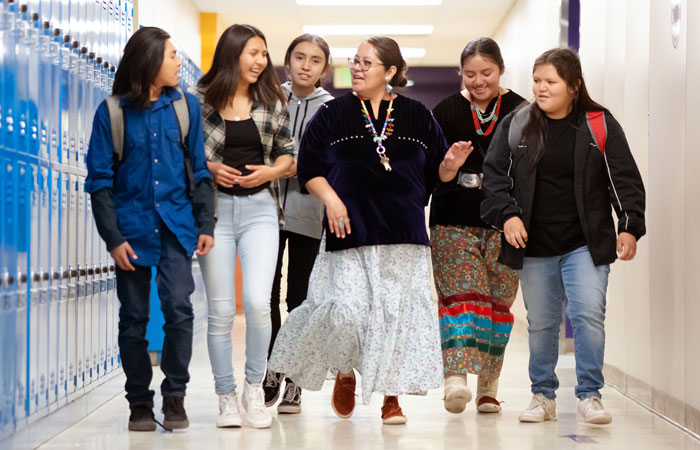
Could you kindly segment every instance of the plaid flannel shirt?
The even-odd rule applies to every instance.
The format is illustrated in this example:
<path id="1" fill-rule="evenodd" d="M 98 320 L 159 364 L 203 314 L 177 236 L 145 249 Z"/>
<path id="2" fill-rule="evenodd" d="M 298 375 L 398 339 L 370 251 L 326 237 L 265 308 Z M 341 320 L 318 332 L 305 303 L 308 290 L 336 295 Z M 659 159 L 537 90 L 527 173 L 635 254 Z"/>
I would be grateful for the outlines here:
<path id="1" fill-rule="evenodd" d="M 265 106 L 254 98 L 252 104 L 250 114 L 259 132 L 263 151 L 264 163 L 269 166 L 273 166 L 276 159 L 283 155 L 295 156 L 295 146 L 292 135 L 288 110 L 279 100 L 272 106 Z M 205 90 L 197 86 L 193 86 L 188 90 L 199 99 L 202 110 L 204 143 L 205 153 L 208 161 L 217 162 L 223 162 L 223 152 L 225 144 L 225 133 L 226 129 L 225 122 L 218 111 L 204 101 Z M 280 201 L 280 191 L 279 180 L 275 180 L 270 183 L 269 188 L 278 208 L 278 215 L 281 227 L 284 223 L 283 211 Z"/>

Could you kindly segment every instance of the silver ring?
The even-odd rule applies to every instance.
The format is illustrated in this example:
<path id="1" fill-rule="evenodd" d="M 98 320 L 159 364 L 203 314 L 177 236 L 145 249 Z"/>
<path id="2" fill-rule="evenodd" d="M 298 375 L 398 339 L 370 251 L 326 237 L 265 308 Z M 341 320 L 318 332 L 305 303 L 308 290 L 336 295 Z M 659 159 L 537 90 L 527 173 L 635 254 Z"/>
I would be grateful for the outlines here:
<path id="1" fill-rule="evenodd" d="M 340 218 L 339 221 L 339 226 L 341 230 L 344 229 L 344 218 Z"/>

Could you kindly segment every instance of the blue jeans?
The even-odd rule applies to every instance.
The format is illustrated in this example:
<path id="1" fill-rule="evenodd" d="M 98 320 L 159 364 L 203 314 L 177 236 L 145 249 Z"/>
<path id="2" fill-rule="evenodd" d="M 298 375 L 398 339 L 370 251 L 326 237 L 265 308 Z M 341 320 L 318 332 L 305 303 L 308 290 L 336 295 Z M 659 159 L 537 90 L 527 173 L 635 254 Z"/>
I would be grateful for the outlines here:
<path id="1" fill-rule="evenodd" d="M 555 370 L 558 358 L 558 341 L 560 325 L 562 320 L 562 305 L 566 299 L 566 312 L 573 326 L 577 384 L 574 394 L 580 399 L 596 396 L 600 397 L 600 390 L 604 384 L 602 371 L 604 360 L 605 334 L 604 325 L 609 265 L 595 266 L 586 245 L 564 255 L 552 257 L 526 257 L 519 273 L 527 313 L 530 355 L 529 370 L 532 394 L 542 393 L 547 398 L 554 399 L 559 383 Z"/>
<path id="2" fill-rule="evenodd" d="M 241 263 L 243 304 L 246 321 L 246 354 L 245 375 L 248 383 L 260 383 L 264 378 L 271 332 L 270 296 L 277 260 L 279 232 L 277 205 L 269 191 L 265 190 L 249 196 L 234 196 L 223 193 L 216 193 L 218 217 L 214 233 L 215 245 L 208 255 L 199 258 L 208 299 L 208 350 L 215 382 L 216 394 L 228 394 L 236 390 L 232 361 L 232 329 L 236 311 L 235 296 L 235 266 L 237 252 Z"/>
<path id="3" fill-rule="evenodd" d="M 188 369 L 192 351 L 193 327 L 193 311 L 190 296 L 194 289 L 191 265 L 191 261 L 175 235 L 161 222 L 161 254 L 157 267 L 156 284 L 165 321 L 164 330 L 165 335 L 161 360 L 161 368 L 165 375 L 161 388 L 161 395 L 184 397 L 189 376 Z M 145 338 L 150 309 L 151 267 L 137 265 L 132 263 L 136 270 L 128 272 L 116 267 L 117 294 L 120 303 L 118 340 L 122 364 L 126 377 L 126 397 L 130 405 L 145 404 L 153 406 L 153 392 L 149 387 L 152 377 L 152 369 L 148 349 L 148 342 Z"/>

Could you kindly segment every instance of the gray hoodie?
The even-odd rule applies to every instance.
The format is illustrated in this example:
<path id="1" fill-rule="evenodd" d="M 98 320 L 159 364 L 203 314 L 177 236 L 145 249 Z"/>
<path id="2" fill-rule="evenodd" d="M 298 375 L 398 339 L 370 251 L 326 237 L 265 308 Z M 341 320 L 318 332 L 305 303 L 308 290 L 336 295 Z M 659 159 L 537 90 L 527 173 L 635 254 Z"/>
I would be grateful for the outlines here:
<path id="1" fill-rule="evenodd" d="M 301 193 L 298 178 L 295 176 L 288 179 L 280 179 L 281 201 L 285 219 L 284 230 L 318 239 L 322 237 L 322 225 L 324 210 L 322 202 L 318 199 L 310 195 Z M 292 91 L 288 81 L 281 86 L 288 100 L 288 107 L 290 118 L 290 123 L 297 153 L 297 157 L 301 138 L 308 124 L 322 104 L 334 98 L 324 89 L 319 87 L 305 98 L 297 98 Z"/>

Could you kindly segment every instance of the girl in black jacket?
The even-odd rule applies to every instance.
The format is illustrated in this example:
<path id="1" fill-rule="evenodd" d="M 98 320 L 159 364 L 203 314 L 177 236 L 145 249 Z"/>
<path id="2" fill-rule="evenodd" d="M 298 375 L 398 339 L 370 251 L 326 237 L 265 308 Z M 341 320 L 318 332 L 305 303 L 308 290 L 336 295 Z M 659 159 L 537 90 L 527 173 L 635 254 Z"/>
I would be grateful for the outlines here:
<path id="1" fill-rule="evenodd" d="M 558 351 L 557 347 L 562 305 L 566 299 L 566 312 L 573 325 L 577 378 L 576 395 L 579 399 L 578 412 L 585 422 L 602 424 L 611 422 L 611 415 L 602 407 L 600 390 L 603 385 L 604 319 L 609 266 L 615 259 L 630 260 L 635 256 L 637 240 L 645 233 L 644 217 L 645 195 L 642 180 L 620 126 L 610 113 L 591 99 L 585 86 L 578 55 L 570 49 L 554 49 L 544 53 L 535 62 L 533 70 L 533 92 L 536 101 L 525 111 L 517 111 L 506 118 L 493 139 L 483 166 L 485 199 L 480 207 L 484 221 L 502 230 L 506 241 L 502 247 L 499 261 L 518 271 L 527 310 L 530 354 L 529 370 L 533 397 L 531 404 L 518 418 L 524 422 L 539 422 L 556 419 L 555 400 L 558 381 L 555 373 Z M 589 112 L 603 112 L 605 137 L 598 131 L 594 137 L 587 116 Z M 611 212 L 611 204 L 618 216 L 617 234 Z M 523 128 L 520 132 L 510 133 L 511 127 Z"/>

